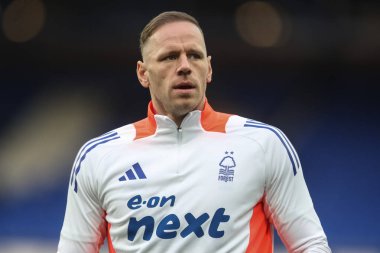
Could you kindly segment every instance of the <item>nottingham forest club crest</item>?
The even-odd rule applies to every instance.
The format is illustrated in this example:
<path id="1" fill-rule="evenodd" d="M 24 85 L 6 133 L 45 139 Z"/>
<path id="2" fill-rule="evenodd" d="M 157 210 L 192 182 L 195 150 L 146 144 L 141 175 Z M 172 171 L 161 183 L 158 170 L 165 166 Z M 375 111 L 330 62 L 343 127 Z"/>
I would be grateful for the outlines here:
<path id="1" fill-rule="evenodd" d="M 231 152 L 226 151 L 225 154 L 225 155 L 222 159 L 219 164 L 220 168 L 219 169 L 219 173 L 218 180 L 221 181 L 228 182 L 232 182 L 234 178 L 234 167 L 236 167 L 236 163 L 233 157 L 231 156 L 235 153 L 233 151 Z"/>

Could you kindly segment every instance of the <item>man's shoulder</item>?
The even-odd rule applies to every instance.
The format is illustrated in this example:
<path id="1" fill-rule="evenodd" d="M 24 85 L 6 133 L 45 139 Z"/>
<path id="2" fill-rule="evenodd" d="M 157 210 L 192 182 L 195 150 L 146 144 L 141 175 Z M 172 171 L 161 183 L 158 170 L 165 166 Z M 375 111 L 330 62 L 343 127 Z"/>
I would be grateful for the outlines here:
<path id="1" fill-rule="evenodd" d="M 249 118 L 237 115 L 230 116 L 230 118 L 226 126 L 226 132 L 230 134 L 236 134 L 248 137 L 256 140 L 260 142 L 271 141 L 281 139 L 285 136 L 283 132 L 278 128 L 272 125 L 259 121 Z"/>
<path id="2" fill-rule="evenodd" d="M 93 154 L 99 155 L 100 153 L 104 153 L 111 149 L 116 149 L 122 145 L 131 142 L 135 138 L 136 132 L 133 123 L 132 123 L 114 129 L 106 132 L 88 140 L 88 141 L 83 144 L 79 152 L 81 154 L 86 154 L 86 156 Z"/>
<path id="3" fill-rule="evenodd" d="M 125 140 L 126 139 L 130 139 L 134 137 L 135 133 L 135 129 L 133 125 L 133 123 L 130 123 L 116 128 L 106 132 L 90 140 L 91 141 L 97 139 L 108 139 L 111 137 L 118 138 L 116 139 L 121 139 Z"/>

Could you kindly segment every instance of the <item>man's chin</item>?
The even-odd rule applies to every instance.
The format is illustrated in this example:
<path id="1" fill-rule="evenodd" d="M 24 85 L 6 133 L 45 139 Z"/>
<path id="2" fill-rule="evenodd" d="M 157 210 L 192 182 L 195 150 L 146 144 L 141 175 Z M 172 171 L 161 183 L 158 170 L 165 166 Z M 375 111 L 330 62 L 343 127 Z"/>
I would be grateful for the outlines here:
<path id="1" fill-rule="evenodd" d="M 199 103 L 198 103 L 192 99 L 180 99 L 174 106 L 175 108 L 175 112 L 176 110 L 179 115 L 184 115 L 192 111 L 200 109 L 199 107 Z"/>

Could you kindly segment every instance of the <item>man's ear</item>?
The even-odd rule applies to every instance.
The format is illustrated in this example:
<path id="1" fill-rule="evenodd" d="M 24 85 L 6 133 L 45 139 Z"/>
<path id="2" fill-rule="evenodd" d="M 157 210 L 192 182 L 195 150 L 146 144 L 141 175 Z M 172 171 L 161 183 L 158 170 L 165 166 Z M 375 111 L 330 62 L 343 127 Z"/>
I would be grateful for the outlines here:
<path id="1" fill-rule="evenodd" d="M 208 62 L 208 66 L 207 81 L 206 79 L 207 83 L 210 83 L 212 80 L 212 71 L 211 60 L 211 56 L 208 56 L 207 58 Z"/>
<path id="2" fill-rule="evenodd" d="M 144 88 L 149 88 L 149 79 L 147 73 L 146 66 L 145 68 L 145 63 L 141 61 L 138 61 L 137 63 L 137 67 L 136 71 L 138 79 L 141 84 Z"/>

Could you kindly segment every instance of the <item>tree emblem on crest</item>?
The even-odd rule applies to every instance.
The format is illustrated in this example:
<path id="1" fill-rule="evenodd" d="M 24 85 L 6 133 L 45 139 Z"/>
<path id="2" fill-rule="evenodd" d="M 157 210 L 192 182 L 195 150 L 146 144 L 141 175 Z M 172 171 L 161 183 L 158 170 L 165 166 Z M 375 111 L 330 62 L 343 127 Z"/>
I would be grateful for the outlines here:
<path id="1" fill-rule="evenodd" d="M 227 154 L 230 153 L 232 156 L 233 154 L 233 152 L 228 152 L 226 151 L 225 153 L 226 155 L 221 161 L 219 164 L 220 168 L 219 173 L 220 174 L 227 176 L 232 176 L 234 175 L 234 171 L 232 168 L 236 167 L 236 165 L 235 161 L 233 157 Z"/>

